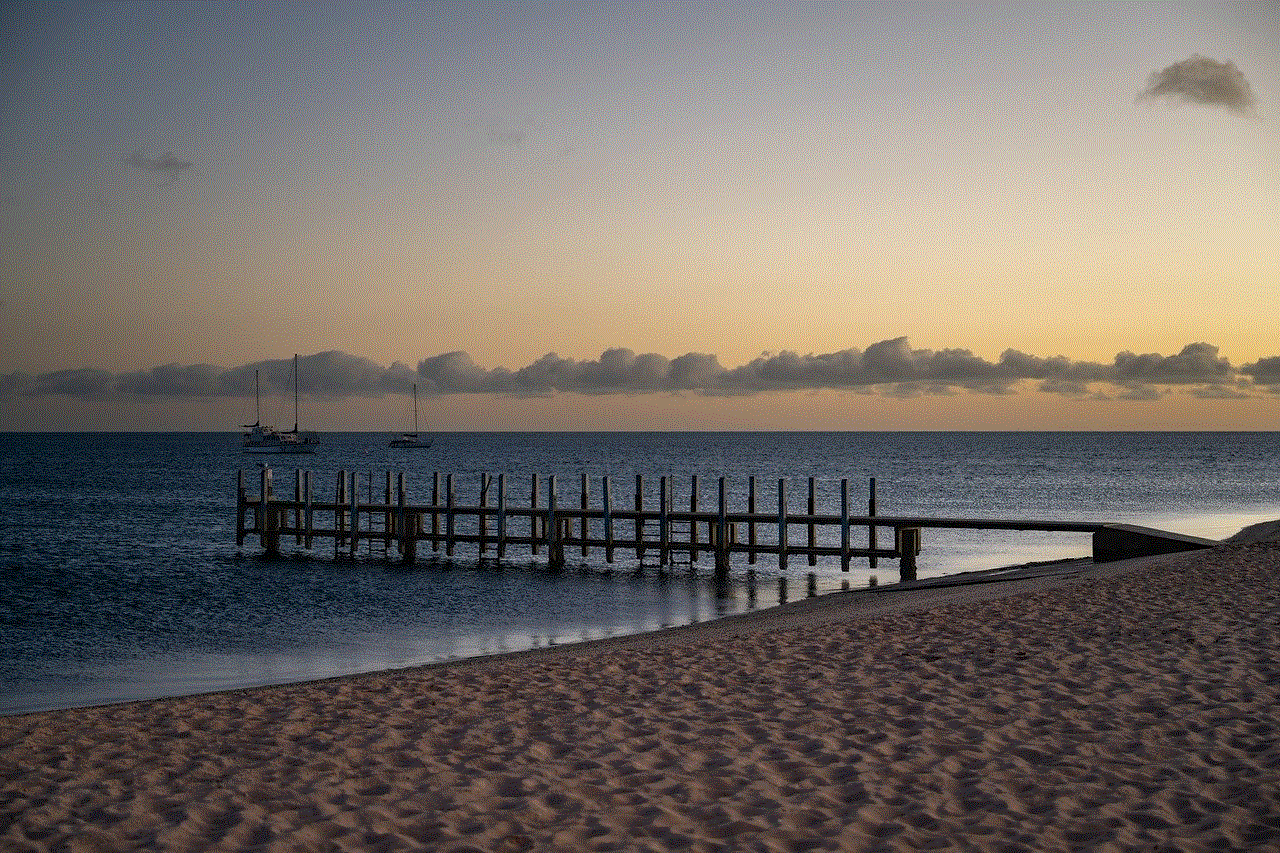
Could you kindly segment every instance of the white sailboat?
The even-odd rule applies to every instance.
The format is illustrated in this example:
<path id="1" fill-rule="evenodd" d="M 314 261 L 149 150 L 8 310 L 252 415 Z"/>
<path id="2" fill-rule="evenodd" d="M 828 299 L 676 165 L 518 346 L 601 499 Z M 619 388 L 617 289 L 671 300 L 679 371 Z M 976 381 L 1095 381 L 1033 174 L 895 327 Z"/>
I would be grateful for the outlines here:
<path id="1" fill-rule="evenodd" d="M 247 453 L 268 454 L 314 454 L 319 448 L 319 441 L 310 434 L 304 435 L 300 433 L 298 419 L 298 357 L 295 353 L 293 375 L 294 385 L 295 419 L 294 428 L 290 431 L 282 431 L 261 424 L 259 374 L 255 370 L 255 409 L 256 419 L 254 425 L 242 425 L 246 431 L 243 435 L 242 450 Z"/>
<path id="2" fill-rule="evenodd" d="M 389 447 L 400 448 L 429 448 L 432 444 L 432 440 L 421 438 L 418 431 L 418 401 L 417 386 L 415 382 L 413 388 L 414 410 L 414 428 L 412 432 L 407 432 L 389 442 Z"/>

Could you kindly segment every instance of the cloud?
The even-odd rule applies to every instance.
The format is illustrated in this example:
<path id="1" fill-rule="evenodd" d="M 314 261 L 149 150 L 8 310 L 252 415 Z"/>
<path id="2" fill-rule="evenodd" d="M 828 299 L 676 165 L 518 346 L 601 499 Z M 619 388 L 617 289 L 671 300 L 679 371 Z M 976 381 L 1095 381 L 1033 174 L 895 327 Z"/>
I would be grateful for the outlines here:
<path id="1" fill-rule="evenodd" d="M 1228 398 L 1280 392 L 1280 356 L 1265 357 L 1237 369 L 1210 343 L 1190 343 L 1174 354 L 1119 352 L 1110 363 L 1073 360 L 1063 356 L 1042 357 L 1007 348 L 994 362 L 965 349 L 914 349 L 905 336 L 829 353 L 767 352 L 739 367 L 725 368 L 714 354 L 690 353 L 673 358 L 621 348 L 606 349 L 598 359 L 578 360 L 549 353 L 518 369 L 481 367 L 463 350 L 423 358 L 415 368 L 397 361 L 388 367 L 335 349 L 304 356 L 299 361 L 299 388 L 305 395 L 334 399 L 406 394 L 416 382 L 423 394 L 484 394 L 518 396 L 683 393 L 742 396 L 784 391 L 834 390 L 897 397 L 941 396 L 967 393 L 1004 395 L 1029 390 L 1075 398 L 1153 400 L 1176 388 L 1199 397 Z M 122 396 L 185 397 L 245 397 L 254 394 L 255 373 L 264 394 L 289 394 L 293 387 L 293 359 L 258 361 L 224 370 L 204 363 L 190 366 L 171 364 L 140 371 L 117 374 L 90 368 L 31 375 L 18 373 L 0 376 L 0 397 L 59 395 L 87 398 Z"/>
<path id="2" fill-rule="evenodd" d="M 383 367 L 368 359 L 351 355 L 341 351 L 333 350 L 300 357 L 298 371 L 298 384 L 300 392 L 313 396 L 329 398 L 362 397 L 379 397 L 389 393 L 409 393 L 415 380 L 413 369 L 397 361 L 389 367 Z M 264 393 L 291 393 L 293 388 L 293 358 L 250 363 L 221 373 L 215 381 L 215 396 L 248 396 L 254 393 L 255 372 Z"/>
<path id="3" fill-rule="evenodd" d="M 1251 378 L 1252 382 L 1259 386 L 1266 387 L 1273 393 L 1280 394 L 1280 356 L 1260 358 L 1257 362 L 1243 365 L 1240 369 L 1241 373 Z"/>
<path id="4" fill-rule="evenodd" d="M 1210 382 L 1217 383 L 1230 377 L 1234 372 L 1228 360 L 1218 357 L 1218 347 L 1204 343 L 1188 344 L 1179 354 L 1166 357 L 1155 354 L 1135 355 L 1129 351 L 1116 355 L 1113 374 L 1107 380 L 1123 384 L 1157 384 L 1180 385 Z"/>
<path id="5" fill-rule="evenodd" d="M 1243 115 L 1252 115 L 1257 102 L 1251 86 L 1232 61 L 1223 63 L 1197 54 L 1150 75 L 1146 88 L 1138 96 L 1138 100 L 1166 98 L 1197 104 L 1225 107 Z"/>
<path id="6" fill-rule="evenodd" d="M 193 162 L 180 159 L 170 153 L 166 153 L 158 157 L 150 157 L 137 153 L 128 158 L 127 162 L 134 168 L 164 174 L 176 179 L 179 174 L 193 166 Z"/>

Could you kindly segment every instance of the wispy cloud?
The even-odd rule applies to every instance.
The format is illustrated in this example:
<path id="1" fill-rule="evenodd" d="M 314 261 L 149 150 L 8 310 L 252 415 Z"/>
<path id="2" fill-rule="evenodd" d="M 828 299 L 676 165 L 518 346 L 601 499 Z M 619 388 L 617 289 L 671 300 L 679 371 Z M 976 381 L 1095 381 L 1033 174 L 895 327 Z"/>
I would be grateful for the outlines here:
<path id="1" fill-rule="evenodd" d="M 994 362 L 965 349 L 913 349 L 905 336 L 829 353 L 767 352 L 739 367 L 725 368 L 714 354 L 690 353 L 673 358 L 621 348 L 606 349 L 597 360 L 580 360 L 548 354 L 520 368 L 478 366 L 468 353 L 458 350 L 421 359 L 416 368 L 399 362 L 386 366 L 335 349 L 302 357 L 299 386 L 306 395 L 335 399 L 407 393 L 416 382 L 423 393 L 509 395 L 691 393 L 712 396 L 741 396 L 784 391 L 839 390 L 893 397 L 937 396 L 964 393 L 999 395 L 1031 391 L 1079 398 L 1153 400 L 1177 387 L 1199 397 L 1228 398 L 1280 393 L 1280 356 L 1272 356 L 1235 368 L 1212 344 L 1194 343 L 1171 355 L 1120 352 L 1109 363 L 1073 360 L 1063 356 L 1040 357 L 1009 348 Z M 119 374 L 92 368 L 0 376 L 0 397 L 59 395 L 88 398 L 136 395 L 159 397 L 240 397 L 253 395 L 255 372 L 265 393 L 289 393 L 293 385 L 292 359 L 277 359 L 223 369 L 208 365 L 167 365 Z"/>
<path id="2" fill-rule="evenodd" d="M 1251 85 L 1231 60 L 1224 63 L 1197 54 L 1150 75 L 1147 85 L 1138 96 L 1138 100 L 1165 98 L 1196 104 L 1224 107 L 1243 115 L 1253 115 L 1256 101 Z"/>
<path id="3" fill-rule="evenodd" d="M 177 176 L 194 165 L 192 161 L 183 160 L 170 153 L 166 153 L 158 157 L 150 157 L 137 153 L 126 159 L 130 166 L 146 171 L 160 173 L 176 179 Z"/>

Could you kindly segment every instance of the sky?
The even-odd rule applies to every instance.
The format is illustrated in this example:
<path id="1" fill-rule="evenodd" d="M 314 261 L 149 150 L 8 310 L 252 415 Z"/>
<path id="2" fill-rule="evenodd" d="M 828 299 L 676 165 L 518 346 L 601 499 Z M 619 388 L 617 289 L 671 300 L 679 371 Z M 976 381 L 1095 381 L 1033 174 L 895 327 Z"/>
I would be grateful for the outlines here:
<path id="1" fill-rule="evenodd" d="M 4 4 L 0 120 L 0 430 L 232 430 L 255 419 L 254 374 L 260 377 L 262 420 L 292 426 L 292 356 L 299 353 L 302 427 L 318 430 L 406 430 L 417 383 L 424 430 L 1280 429 L 1280 4 L 292 4 Z"/>

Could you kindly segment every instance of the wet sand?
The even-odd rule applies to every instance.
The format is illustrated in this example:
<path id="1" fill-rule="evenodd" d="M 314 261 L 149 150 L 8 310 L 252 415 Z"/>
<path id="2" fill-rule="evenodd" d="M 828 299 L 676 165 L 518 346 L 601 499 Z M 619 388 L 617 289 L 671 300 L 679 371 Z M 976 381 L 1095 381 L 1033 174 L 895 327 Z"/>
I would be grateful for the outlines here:
<path id="1" fill-rule="evenodd" d="M 1022 579 L 969 578 L 955 586 L 833 594 L 776 609 L 642 636 L 294 685 L 0 718 L 0 847 L 7 851 L 230 850 L 295 851 L 835 851 L 1210 851 L 1275 849 L 1280 833 L 1280 548 L 1271 529 L 1207 551 L 1098 566 L 1083 562 L 1024 570 Z"/>

